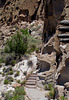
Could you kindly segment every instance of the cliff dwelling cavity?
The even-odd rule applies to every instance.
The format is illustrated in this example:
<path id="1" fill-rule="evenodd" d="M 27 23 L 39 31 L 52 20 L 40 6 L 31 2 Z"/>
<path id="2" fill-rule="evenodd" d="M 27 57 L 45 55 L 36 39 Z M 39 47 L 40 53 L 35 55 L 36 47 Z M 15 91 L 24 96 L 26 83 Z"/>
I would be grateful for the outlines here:
<path id="1" fill-rule="evenodd" d="M 0 0 L 0 7 L 1 7 L 5 4 L 6 0 Z"/>
<path id="2" fill-rule="evenodd" d="M 39 66 L 40 70 L 38 71 L 43 72 L 51 70 L 50 69 L 50 64 L 44 61 L 41 61 Z"/>
<path id="3" fill-rule="evenodd" d="M 57 82 L 58 82 L 59 85 L 63 85 L 67 82 L 69 82 L 69 57 L 65 62 L 65 66 L 60 73 L 60 75 Z"/>
<path id="4" fill-rule="evenodd" d="M 54 53 L 54 49 L 53 45 L 48 45 L 43 49 L 42 54 L 47 54 L 45 53 L 51 54 L 53 51 Z"/>
<path id="5" fill-rule="evenodd" d="M 20 10 L 19 12 L 19 16 L 20 14 L 27 15 L 28 17 L 29 13 L 28 9 L 24 9 L 26 10 Z"/>

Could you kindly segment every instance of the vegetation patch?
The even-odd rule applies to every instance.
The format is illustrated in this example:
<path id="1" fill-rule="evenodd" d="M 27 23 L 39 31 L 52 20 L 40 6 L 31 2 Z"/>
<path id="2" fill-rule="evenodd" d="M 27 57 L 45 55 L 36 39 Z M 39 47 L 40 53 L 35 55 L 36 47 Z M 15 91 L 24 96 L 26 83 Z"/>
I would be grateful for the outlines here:
<path id="1" fill-rule="evenodd" d="M 61 96 L 60 99 L 63 100 L 69 100 L 63 96 Z"/>
<path id="2" fill-rule="evenodd" d="M 39 38 L 34 37 L 29 34 L 28 29 L 24 29 L 26 30 L 22 29 L 20 30 L 19 30 L 13 35 L 7 39 L 3 49 L 0 51 L 0 64 L 3 63 L 7 64 L 5 65 L 10 65 L 14 66 L 16 63 L 16 62 L 20 61 L 21 57 L 24 55 L 30 54 L 35 51 L 37 52 L 40 50 L 38 49 L 40 44 L 41 44 L 41 40 L 37 39 Z"/>
<path id="3" fill-rule="evenodd" d="M 18 32 L 17 33 L 13 35 L 10 39 L 7 39 L 5 48 L 5 52 L 7 53 L 16 52 L 14 53 L 20 55 L 21 54 L 25 54 L 25 53 L 27 50 L 27 40 L 26 36 L 23 35 Z"/>
<path id="4" fill-rule="evenodd" d="M 20 80 L 16 80 L 18 84 L 19 82 L 20 84 Z"/>
<path id="5" fill-rule="evenodd" d="M 8 73 L 7 71 L 7 75 L 12 75 L 13 73 L 13 71 L 9 71 Z"/>
<path id="6" fill-rule="evenodd" d="M 12 62 L 11 63 L 13 67 L 16 63 L 16 60 L 12 60 Z"/>
<path id="7" fill-rule="evenodd" d="M 4 84 L 9 84 L 15 80 L 11 77 L 6 77 L 4 81 Z"/>
<path id="8" fill-rule="evenodd" d="M 21 85 L 25 85 L 26 84 L 26 80 L 25 80 L 21 82 Z"/>
<path id="9" fill-rule="evenodd" d="M 51 84 L 45 84 L 44 87 L 45 90 L 52 90 L 50 89 L 54 86 Z"/>
<path id="10" fill-rule="evenodd" d="M 26 95 L 26 91 L 25 93 L 24 87 L 17 87 L 17 89 L 16 87 L 14 92 L 9 91 L 9 92 L 5 94 L 5 100 L 25 100 L 24 94 L 25 95 Z"/>
<path id="11" fill-rule="evenodd" d="M 18 70 L 15 75 L 15 77 L 19 76 L 20 72 Z"/>
<path id="12" fill-rule="evenodd" d="M 51 88 L 49 93 L 49 97 L 50 99 L 54 99 L 55 95 L 55 89 L 53 88 Z"/>
<path id="13" fill-rule="evenodd" d="M 48 96 L 50 100 L 51 99 L 54 99 L 55 97 L 55 90 L 53 86 L 53 84 L 49 83 L 51 84 L 45 84 L 44 87 L 45 90 L 49 90 L 50 91 Z"/>

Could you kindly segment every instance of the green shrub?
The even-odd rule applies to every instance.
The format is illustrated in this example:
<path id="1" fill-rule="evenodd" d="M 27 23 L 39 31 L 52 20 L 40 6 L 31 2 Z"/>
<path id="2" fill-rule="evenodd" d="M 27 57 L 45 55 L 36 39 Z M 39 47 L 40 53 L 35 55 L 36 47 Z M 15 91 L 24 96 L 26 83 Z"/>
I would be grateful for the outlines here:
<path id="1" fill-rule="evenodd" d="M 0 62 L 0 64 L 0 69 L 2 66 Z"/>
<path id="2" fill-rule="evenodd" d="M 63 96 L 61 96 L 61 100 L 69 100 Z"/>
<path id="3" fill-rule="evenodd" d="M 11 77 L 6 77 L 4 81 L 4 84 L 9 84 L 15 80 Z"/>
<path id="4" fill-rule="evenodd" d="M 39 47 L 39 45 L 41 42 L 41 41 L 33 37 L 29 36 L 28 36 L 27 40 L 28 38 L 28 47 L 27 51 L 29 54 L 37 50 L 37 47 Z"/>
<path id="5" fill-rule="evenodd" d="M 9 71 L 8 73 L 7 71 L 7 75 L 12 75 L 13 73 L 13 71 Z"/>
<path id="6" fill-rule="evenodd" d="M 13 99 L 13 95 L 12 91 L 8 91 L 5 95 L 5 100 L 13 100 L 12 97 Z"/>
<path id="7" fill-rule="evenodd" d="M 24 89 L 24 87 L 19 87 L 15 88 L 14 96 L 15 94 L 15 96 L 18 95 L 26 95 L 26 93 Z"/>
<path id="8" fill-rule="evenodd" d="M 9 82 L 6 78 L 4 81 L 4 84 L 8 84 Z"/>
<path id="9" fill-rule="evenodd" d="M 18 70 L 15 75 L 15 77 L 19 76 L 20 72 Z"/>
<path id="10" fill-rule="evenodd" d="M 10 37 L 11 38 L 8 38 L 6 42 L 5 47 L 0 53 L 0 63 L 5 63 L 7 65 L 15 65 L 16 62 L 19 61 L 21 56 L 23 56 L 26 52 L 26 54 L 30 54 L 35 51 L 37 52 L 40 51 L 36 48 L 39 48 L 40 43 L 41 45 L 41 40 L 37 38 L 33 37 L 30 35 L 29 34 L 28 29 L 24 30 L 25 29 L 17 30 L 20 32 L 18 32 Z"/>
<path id="11" fill-rule="evenodd" d="M 12 36 L 11 38 L 7 39 L 5 48 L 5 52 L 9 53 L 14 52 L 16 53 L 14 54 L 19 54 L 17 55 L 24 54 L 27 50 L 27 37 L 21 34 L 20 35 L 18 31 L 17 33 Z"/>
<path id="12" fill-rule="evenodd" d="M 23 35 L 29 35 L 28 29 L 22 29 L 19 31 L 21 31 Z"/>
<path id="13" fill-rule="evenodd" d="M 52 84 L 48 84 L 49 90 L 51 90 L 52 86 L 53 88 Z"/>
<path id="14" fill-rule="evenodd" d="M 17 80 L 17 83 L 20 83 L 20 80 Z"/>
<path id="15" fill-rule="evenodd" d="M 0 56 L 3 58 L 3 63 L 5 63 L 7 65 L 12 65 L 12 61 L 16 59 L 16 57 L 15 53 L 8 53 L 2 52 L 4 53 Z"/>
<path id="16" fill-rule="evenodd" d="M 25 100 L 25 97 L 22 95 L 11 96 L 11 93 L 6 93 L 5 100 Z"/>
<path id="17" fill-rule="evenodd" d="M 65 100 L 65 97 L 63 96 L 61 96 L 61 100 Z"/>
<path id="18" fill-rule="evenodd" d="M 50 84 L 45 84 L 44 87 L 45 90 L 52 90 L 50 89 L 54 87 L 53 86 L 50 82 Z"/>
<path id="19" fill-rule="evenodd" d="M 4 67 L 3 70 L 3 72 L 7 69 Z"/>
<path id="20" fill-rule="evenodd" d="M 1 57 L 0 59 L 0 63 L 4 63 L 4 57 Z"/>
<path id="21" fill-rule="evenodd" d="M 5 73 L 2 73 L 2 76 L 5 76 Z"/>
<path id="22" fill-rule="evenodd" d="M 12 62 L 11 63 L 13 67 L 16 63 L 16 60 L 12 60 Z"/>
<path id="23" fill-rule="evenodd" d="M 6 79 L 10 81 L 8 82 L 13 82 L 15 80 L 11 77 L 7 77 Z"/>
<path id="24" fill-rule="evenodd" d="M 14 96 L 11 100 L 25 100 L 25 97 L 22 95 L 18 95 Z"/>
<path id="25" fill-rule="evenodd" d="M 49 95 L 50 99 L 54 99 L 55 93 L 55 89 L 53 88 L 52 87 L 49 93 Z"/>
<path id="26" fill-rule="evenodd" d="M 36 53 L 39 53 L 40 50 L 38 49 L 40 48 L 36 48 Z"/>
<path id="27" fill-rule="evenodd" d="M 25 96 L 26 94 L 26 93 L 24 89 L 24 87 L 19 87 L 15 88 L 15 91 L 14 92 L 10 91 L 5 94 L 5 100 L 25 100 L 24 94 Z"/>
<path id="28" fill-rule="evenodd" d="M 26 80 L 25 80 L 21 82 L 21 85 L 25 85 L 26 84 Z"/>
<path id="29" fill-rule="evenodd" d="M 48 90 L 48 85 L 46 83 L 44 86 L 45 91 L 46 90 Z"/>

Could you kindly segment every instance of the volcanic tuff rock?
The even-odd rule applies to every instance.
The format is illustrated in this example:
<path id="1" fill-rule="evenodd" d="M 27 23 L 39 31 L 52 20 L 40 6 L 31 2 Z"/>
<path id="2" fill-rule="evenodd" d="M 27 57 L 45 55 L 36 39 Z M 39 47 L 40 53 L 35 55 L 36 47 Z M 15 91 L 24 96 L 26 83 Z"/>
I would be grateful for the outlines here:
<path id="1" fill-rule="evenodd" d="M 29 26 L 29 23 L 26 23 L 29 21 L 30 22 L 37 19 L 41 19 L 44 20 L 44 30 L 40 30 L 41 33 L 47 34 L 48 35 L 43 35 L 43 38 L 47 38 L 47 40 L 44 40 L 47 42 L 42 49 L 42 51 L 38 58 L 38 65 L 37 69 L 39 69 L 39 73 L 38 75 L 40 79 L 45 81 L 46 84 L 50 83 L 54 84 L 54 86 L 58 92 L 58 95 L 62 96 L 65 94 L 63 93 L 65 91 L 64 88 L 69 93 L 69 76 L 68 78 L 69 74 L 69 43 L 64 43 L 60 42 L 60 39 L 56 36 L 62 32 L 58 32 L 60 31 L 56 29 L 62 25 L 59 24 L 58 26 L 58 22 L 61 20 L 65 20 L 64 19 L 68 20 L 69 18 L 69 0 L 10 0 L 1 0 L 0 3 L 0 26 L 7 23 L 7 25 L 13 25 L 13 24 L 17 23 L 18 26 L 21 20 L 22 21 L 28 21 L 24 23 L 22 25 L 22 22 L 19 28 L 31 28 L 27 26 Z M 3 40 L 4 38 L 4 34 L 10 36 L 10 32 L 8 32 L 8 26 L 7 27 L 1 26 L 2 31 L 0 31 L 0 40 Z M 32 28 L 30 29 L 34 30 L 37 25 L 37 22 L 36 25 L 32 26 Z M 34 31 L 33 30 L 32 35 L 35 36 L 35 33 L 38 33 Z M 15 30 L 15 28 L 14 28 L 11 33 L 12 34 L 14 34 Z M 43 23 L 42 21 L 41 28 L 42 29 L 43 29 Z M 32 24 L 30 26 L 33 25 L 34 22 L 32 22 Z M 3 30 L 5 30 L 5 31 L 3 34 Z M 65 95 L 67 96 L 66 92 Z M 63 85 L 63 87 L 60 86 Z M 39 24 L 38 26 L 40 27 Z M 7 28 L 6 30 L 5 27 Z M 69 33 L 69 32 L 65 32 L 68 33 Z M 18 28 L 17 26 L 16 28 Z M 62 89 L 63 91 L 62 93 Z M 56 85 L 58 86 L 55 86 Z M 69 100 L 69 97 L 68 98 Z"/>
<path id="2" fill-rule="evenodd" d="M 10 0 L 5 0 L 5 1 L 3 4 L 1 0 L 0 7 L 0 19 L 2 22 L 6 22 L 4 21 L 9 22 L 17 22 L 18 20 L 21 21 L 19 20 L 28 21 L 35 20 L 36 18 L 40 16 L 40 12 L 42 16 L 43 6 L 43 1 L 39 0 L 16 0 L 8 1 Z"/>
<path id="3" fill-rule="evenodd" d="M 45 12 L 44 14 L 45 10 L 47 14 L 48 12 L 48 16 L 52 17 L 51 16 L 53 17 L 51 18 L 55 17 L 56 19 L 54 20 L 57 20 L 60 16 L 63 10 L 65 4 L 64 0 L 52 0 L 54 2 L 50 2 L 52 1 L 50 0 L 47 2 L 48 1 L 46 0 L 11 0 L 13 1 L 7 0 L 0 0 L 0 18 L 1 22 L 5 22 L 9 23 L 10 22 L 15 23 L 21 20 L 28 21 L 30 21 L 41 18 L 42 19 L 46 18 L 45 17 Z M 48 10 L 46 9 L 46 5 L 48 2 L 49 8 L 48 6 Z M 49 19 L 51 19 L 50 17 Z"/>

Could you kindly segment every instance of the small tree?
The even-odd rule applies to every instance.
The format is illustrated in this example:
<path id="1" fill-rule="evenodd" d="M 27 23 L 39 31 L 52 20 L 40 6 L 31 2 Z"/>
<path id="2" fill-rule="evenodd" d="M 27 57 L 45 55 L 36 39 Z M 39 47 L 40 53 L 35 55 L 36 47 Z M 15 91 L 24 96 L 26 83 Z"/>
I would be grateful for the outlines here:
<path id="1" fill-rule="evenodd" d="M 27 50 L 27 37 L 25 35 L 21 34 L 20 35 L 18 31 L 17 33 L 13 35 L 10 39 L 7 40 L 5 48 L 5 52 L 9 53 L 14 52 L 16 52 L 14 53 L 20 55 L 21 54 L 25 54 L 25 53 Z"/>

